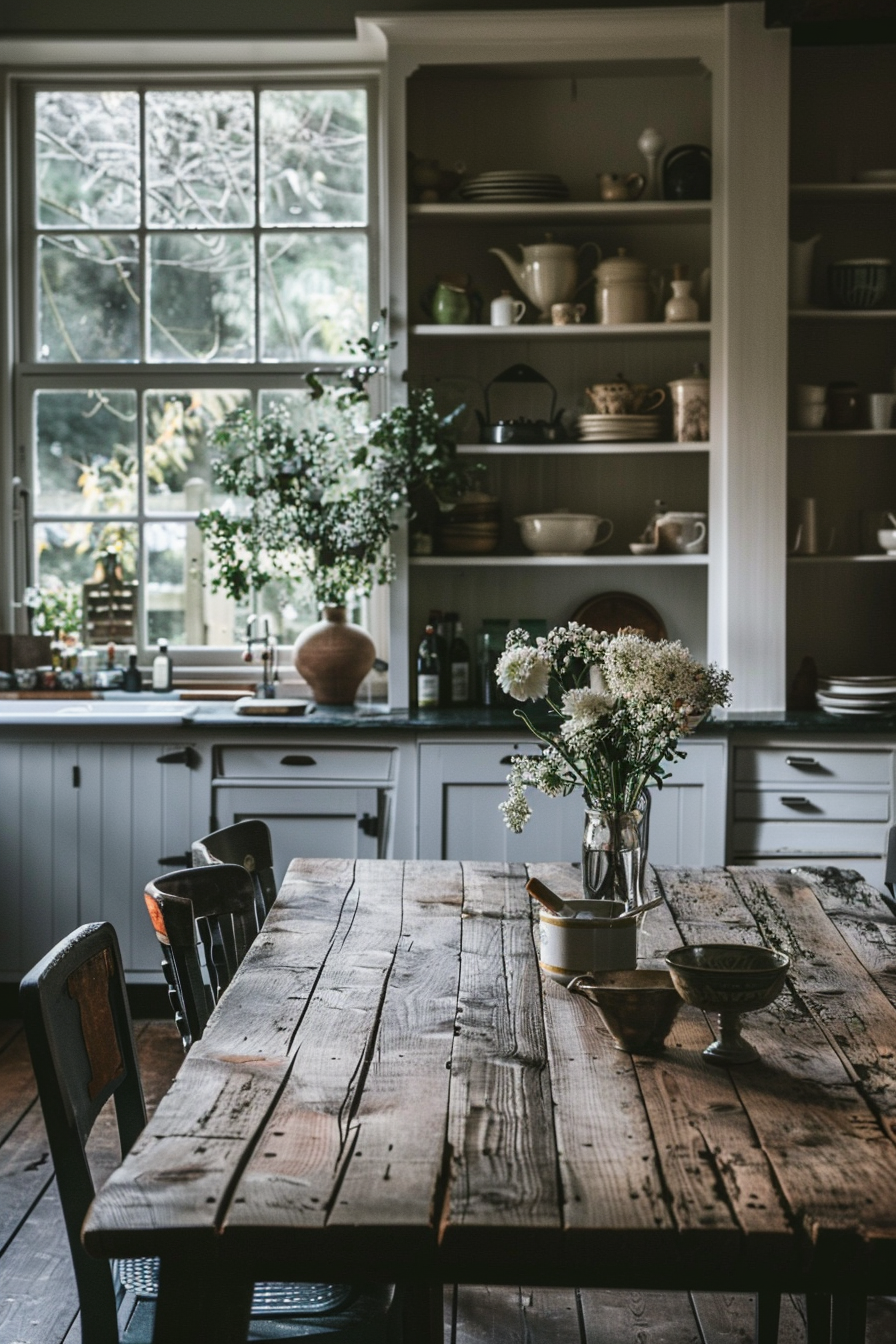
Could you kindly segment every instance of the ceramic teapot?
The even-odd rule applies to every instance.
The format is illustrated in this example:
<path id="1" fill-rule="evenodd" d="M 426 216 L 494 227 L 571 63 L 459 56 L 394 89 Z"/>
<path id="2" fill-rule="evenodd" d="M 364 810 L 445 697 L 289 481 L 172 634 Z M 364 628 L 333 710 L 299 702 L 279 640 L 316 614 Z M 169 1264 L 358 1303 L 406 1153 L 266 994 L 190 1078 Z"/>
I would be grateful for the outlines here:
<path id="1" fill-rule="evenodd" d="M 614 382 L 596 384 L 586 388 L 586 394 L 593 404 L 595 412 L 599 414 L 646 414 L 657 410 L 666 398 L 665 389 L 657 388 L 650 389 L 646 384 L 631 385 L 620 372 Z"/>
<path id="2" fill-rule="evenodd" d="M 616 256 L 603 259 L 593 273 L 596 280 L 595 309 L 598 323 L 607 325 L 643 323 L 651 321 L 662 291 L 662 277 L 648 267 L 646 263 L 628 255 L 625 248 L 619 248 Z"/>
<path id="3" fill-rule="evenodd" d="M 578 290 L 578 257 L 587 247 L 594 247 L 599 262 L 601 255 L 596 243 L 585 243 L 578 250 L 571 245 L 554 242 L 551 235 L 547 234 L 544 242 L 527 246 L 519 245 L 523 260 L 518 261 L 500 248 L 490 248 L 489 252 L 499 257 L 515 282 L 529 301 L 539 310 L 539 321 L 551 322 L 551 304 L 571 301 Z"/>

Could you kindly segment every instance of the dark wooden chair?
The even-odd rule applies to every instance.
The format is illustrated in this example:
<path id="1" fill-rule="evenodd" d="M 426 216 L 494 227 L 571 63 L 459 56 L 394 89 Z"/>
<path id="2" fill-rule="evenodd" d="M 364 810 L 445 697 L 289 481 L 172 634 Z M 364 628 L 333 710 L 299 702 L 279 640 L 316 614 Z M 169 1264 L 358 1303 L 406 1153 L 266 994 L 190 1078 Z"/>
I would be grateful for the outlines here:
<path id="1" fill-rule="evenodd" d="M 217 830 L 192 844 L 192 862 L 194 867 L 216 864 L 239 864 L 252 876 L 255 886 L 259 925 L 263 920 L 277 896 L 277 883 L 274 871 L 271 837 L 268 826 L 261 819 L 247 819 Z"/>
<path id="2" fill-rule="evenodd" d="M 113 1096 L 122 1156 L 126 1156 L 147 1120 L 117 937 L 111 924 L 97 923 L 83 926 L 61 942 L 22 979 L 20 991 L 21 1008 L 49 1140 L 76 1279 L 81 1313 L 81 1338 L 88 1344 L 152 1344 L 159 1261 L 151 1259 L 110 1262 L 89 1256 L 82 1247 L 79 1233 L 96 1190 L 86 1154 L 86 1142 L 103 1105 Z M 361 1291 L 350 1285 L 258 1283 L 255 1288 L 248 1340 L 319 1341 L 331 1344 L 384 1344 L 392 1292 L 385 1287 Z"/>
<path id="3" fill-rule="evenodd" d="M 888 846 L 885 866 L 884 883 L 890 895 L 881 892 L 884 901 L 893 914 L 896 914 L 896 826 L 892 826 L 888 834 Z"/>

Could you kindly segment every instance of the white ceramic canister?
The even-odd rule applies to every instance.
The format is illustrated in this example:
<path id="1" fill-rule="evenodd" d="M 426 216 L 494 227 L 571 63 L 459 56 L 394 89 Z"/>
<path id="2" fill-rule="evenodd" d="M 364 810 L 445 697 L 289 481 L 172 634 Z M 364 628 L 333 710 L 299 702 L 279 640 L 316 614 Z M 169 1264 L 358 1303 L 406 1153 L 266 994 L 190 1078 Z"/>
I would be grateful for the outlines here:
<path id="1" fill-rule="evenodd" d="M 495 326 L 508 326 L 520 323 L 526 311 L 526 303 L 522 300 L 514 299 L 508 291 L 502 291 L 501 295 L 491 301 L 490 310 L 490 325 Z"/>
<path id="2" fill-rule="evenodd" d="M 704 442 L 709 440 L 709 380 L 698 364 L 692 376 L 674 380 L 668 383 L 671 392 L 673 405 L 673 427 L 674 437 L 677 442 Z"/>
<path id="3" fill-rule="evenodd" d="M 622 901 L 566 900 L 566 907 L 575 912 L 571 917 L 556 915 L 543 908 L 539 912 L 540 936 L 539 964 L 545 976 L 565 985 L 578 974 L 591 970 L 595 971 L 635 969 L 637 964 L 637 920 L 612 921 L 625 910 Z"/>
<path id="4" fill-rule="evenodd" d="M 644 323 L 652 320 L 654 307 L 659 296 L 661 279 L 652 275 L 646 263 L 627 255 L 626 249 L 620 248 L 616 257 L 607 258 L 601 262 L 593 273 L 596 280 L 595 308 L 599 323 L 609 325 Z"/>

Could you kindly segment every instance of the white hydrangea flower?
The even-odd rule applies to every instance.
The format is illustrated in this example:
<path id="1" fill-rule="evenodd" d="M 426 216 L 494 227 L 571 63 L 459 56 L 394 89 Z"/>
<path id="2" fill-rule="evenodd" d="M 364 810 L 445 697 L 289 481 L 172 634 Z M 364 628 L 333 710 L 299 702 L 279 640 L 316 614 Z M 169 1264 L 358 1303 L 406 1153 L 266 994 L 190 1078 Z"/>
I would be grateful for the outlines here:
<path id="1" fill-rule="evenodd" d="M 507 649 L 499 657 L 496 668 L 496 676 L 501 689 L 518 701 L 537 700 L 545 696 L 549 688 L 550 667 L 541 654 L 541 650 L 527 645 L 518 645 Z"/>
<path id="2" fill-rule="evenodd" d="M 581 732 L 598 724 L 612 713 L 614 706 L 614 701 L 609 695 L 590 688 L 581 688 L 568 691 L 564 694 L 562 702 L 562 711 L 567 717 L 560 731 L 566 736 Z"/>

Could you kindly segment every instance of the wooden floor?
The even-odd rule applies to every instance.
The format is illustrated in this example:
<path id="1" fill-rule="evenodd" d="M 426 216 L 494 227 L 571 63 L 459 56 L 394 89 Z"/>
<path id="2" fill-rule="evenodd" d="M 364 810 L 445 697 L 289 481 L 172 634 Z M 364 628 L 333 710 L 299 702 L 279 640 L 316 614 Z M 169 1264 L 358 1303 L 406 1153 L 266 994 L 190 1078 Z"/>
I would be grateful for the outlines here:
<path id="1" fill-rule="evenodd" d="M 0 1344 L 81 1344 L 77 1297 L 59 1204 L 24 1034 L 17 1023 L 0 1021 Z M 695 1295 L 496 1287 L 446 1290 L 446 1344 L 751 1344 L 753 1300 L 747 1296 Z M 136 1033 L 148 1109 L 152 1110 L 167 1089 L 184 1056 L 172 1022 L 138 1022 Z M 869 1304 L 867 1344 L 896 1344 L 896 1300 L 876 1299 Z M 92 1155 L 98 1174 L 116 1164 L 112 1114 L 103 1114 L 91 1140 Z M 800 1299 L 784 1300 L 779 1344 L 804 1344 L 806 1335 Z"/>

